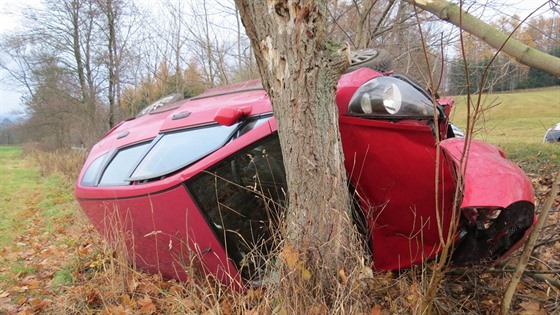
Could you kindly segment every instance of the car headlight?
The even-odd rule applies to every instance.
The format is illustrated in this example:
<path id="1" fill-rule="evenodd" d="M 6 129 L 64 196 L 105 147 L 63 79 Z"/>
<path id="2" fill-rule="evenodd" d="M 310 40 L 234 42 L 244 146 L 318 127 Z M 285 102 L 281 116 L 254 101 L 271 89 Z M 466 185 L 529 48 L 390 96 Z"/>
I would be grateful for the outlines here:
<path id="1" fill-rule="evenodd" d="M 357 89 L 350 102 L 349 107 L 349 115 L 354 116 L 364 116 L 368 118 L 391 119 L 409 119 L 414 118 L 423 119 L 433 117 L 434 111 L 434 106 L 432 101 L 415 87 L 404 81 L 393 77 L 378 77 L 369 81 Z"/>

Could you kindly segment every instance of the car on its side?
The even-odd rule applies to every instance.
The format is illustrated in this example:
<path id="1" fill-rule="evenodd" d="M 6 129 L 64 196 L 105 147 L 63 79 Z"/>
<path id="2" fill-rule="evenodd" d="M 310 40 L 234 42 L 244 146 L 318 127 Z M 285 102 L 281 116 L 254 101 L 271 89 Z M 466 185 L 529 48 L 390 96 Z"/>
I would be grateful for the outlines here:
<path id="1" fill-rule="evenodd" d="M 120 123 L 92 148 L 78 179 L 75 194 L 81 207 L 98 230 L 110 240 L 120 239 L 126 243 L 131 259 L 139 269 L 183 280 L 188 279 L 187 267 L 194 263 L 201 271 L 215 276 L 223 282 L 240 288 L 259 279 L 264 268 L 262 261 L 270 251 L 271 241 L 287 200 L 285 175 L 277 128 L 270 100 L 259 81 L 249 81 L 229 86 L 215 88 L 191 99 L 157 103 L 137 116 Z M 387 66 L 385 60 L 375 61 L 380 51 L 370 50 L 374 63 L 358 61 L 339 79 L 336 95 L 340 131 L 350 189 L 356 200 L 354 209 L 356 224 L 360 226 L 373 256 L 374 270 L 396 270 L 419 264 L 436 256 L 441 250 L 438 221 L 446 234 L 451 226 L 453 217 L 459 216 L 452 261 L 455 265 L 489 264 L 499 260 L 521 245 L 534 224 L 533 190 L 527 176 L 496 147 L 477 140 L 467 141 L 448 120 L 453 103 L 451 99 L 438 99 L 410 79 L 378 68 Z"/>

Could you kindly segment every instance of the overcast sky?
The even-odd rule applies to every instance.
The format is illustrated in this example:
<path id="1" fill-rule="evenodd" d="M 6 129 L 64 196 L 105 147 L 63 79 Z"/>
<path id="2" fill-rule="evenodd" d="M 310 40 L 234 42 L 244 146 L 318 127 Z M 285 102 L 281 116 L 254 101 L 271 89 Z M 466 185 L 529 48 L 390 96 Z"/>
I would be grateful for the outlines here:
<path id="1" fill-rule="evenodd" d="M 10 83 L 10 79 L 6 71 L 0 70 L 0 114 L 6 114 L 15 111 L 23 111 L 23 107 L 20 103 L 21 92 L 20 94 L 17 87 Z M 19 24 L 18 19 L 11 13 L 15 13 L 22 6 L 41 2 L 37 0 L 0 0 L 0 34 L 11 30 Z M 0 58 L 3 58 L 2 46 L 0 48 Z"/>
<path id="2" fill-rule="evenodd" d="M 20 103 L 21 94 L 17 86 L 12 85 L 8 74 L 4 71 L 0 70 L 0 114 L 4 114 L 16 111 L 23 111 L 24 107 Z M 0 34 L 11 30 L 19 25 L 19 21 L 17 15 L 19 8 L 29 5 L 37 5 L 42 1 L 38 0 L 0 0 Z M 501 2 L 509 4 L 505 7 L 511 10 L 509 14 L 517 13 L 522 17 L 541 5 L 548 0 L 478 0 L 479 3 L 487 2 L 493 5 Z M 0 46 L 0 58 L 2 58 L 2 51 Z M 149 1 L 158 1 L 156 0 L 146 0 Z M 193 0 L 185 0 L 188 1 L 195 1 Z"/>

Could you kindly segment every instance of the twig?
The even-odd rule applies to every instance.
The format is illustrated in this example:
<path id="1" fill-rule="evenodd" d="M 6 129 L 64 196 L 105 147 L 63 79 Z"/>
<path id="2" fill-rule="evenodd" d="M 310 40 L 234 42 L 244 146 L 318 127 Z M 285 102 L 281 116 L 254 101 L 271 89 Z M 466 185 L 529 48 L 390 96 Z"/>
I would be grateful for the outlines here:
<path id="1" fill-rule="evenodd" d="M 558 237 L 556 238 L 551 239 L 544 241 L 542 241 L 542 242 L 535 245 L 535 249 L 541 246 L 549 244 L 554 243 L 557 241 L 560 241 L 560 237 Z"/>
<path id="2" fill-rule="evenodd" d="M 525 270 L 524 273 L 529 274 L 560 274 L 560 270 Z M 506 268 L 504 269 L 490 269 L 485 272 L 494 273 L 510 273 L 515 271 L 515 269 Z"/>
<path id="3" fill-rule="evenodd" d="M 547 302 L 550 300 L 536 297 L 533 295 L 529 295 L 517 293 L 514 293 L 514 296 L 521 298 L 537 301 L 542 302 Z M 480 285 L 478 285 L 477 288 L 480 289 L 490 292 L 502 293 L 503 291 L 500 289 L 488 287 Z"/>
<path id="4" fill-rule="evenodd" d="M 533 278 L 534 279 L 546 282 L 546 283 L 559 289 L 560 289 L 560 281 L 550 277 L 548 277 L 542 274 L 530 274 L 529 276 Z"/>
<path id="5" fill-rule="evenodd" d="M 511 302 L 517 286 L 526 267 L 530 256 L 533 250 L 539 235 L 544 225 L 553 202 L 557 195 L 558 187 L 560 184 L 560 172 L 558 172 L 545 203 L 540 214 L 539 215 L 537 223 L 534 229 L 530 235 L 525 246 L 516 269 L 508 287 L 504 295 L 500 311 L 500 314 L 505 315 L 509 312 Z"/>

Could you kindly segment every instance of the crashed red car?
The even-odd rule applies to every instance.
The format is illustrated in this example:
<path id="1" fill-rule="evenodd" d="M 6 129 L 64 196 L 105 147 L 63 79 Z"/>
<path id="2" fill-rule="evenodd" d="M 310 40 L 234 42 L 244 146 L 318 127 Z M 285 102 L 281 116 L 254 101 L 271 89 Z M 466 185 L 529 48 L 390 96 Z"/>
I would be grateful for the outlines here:
<path id="1" fill-rule="evenodd" d="M 268 252 L 275 225 L 272 218 L 286 202 L 285 176 L 275 120 L 269 98 L 257 80 L 240 84 L 212 89 L 196 97 L 167 104 L 158 102 L 136 117 L 120 123 L 92 148 L 78 180 L 75 194 L 83 210 L 98 230 L 108 238 L 123 237 L 136 266 L 147 271 L 184 280 L 188 278 L 185 268 L 194 261 L 204 272 L 214 275 L 225 283 L 240 287 L 258 278 L 263 264 L 250 259 L 249 252 L 256 248 L 261 253 Z M 445 233 L 450 227 L 453 214 L 460 216 L 452 260 L 457 265 L 492 263 L 521 245 L 534 223 L 533 190 L 527 176 L 496 147 L 476 140 L 472 141 L 462 163 L 467 142 L 447 120 L 453 103 L 448 99 L 433 100 L 431 94 L 406 77 L 356 67 L 340 77 L 334 106 L 338 106 L 340 130 L 351 192 L 356 197 L 355 218 L 370 246 L 375 270 L 393 270 L 410 267 L 436 256 L 441 250 L 437 221 L 441 220 Z M 459 204 L 454 203 L 456 187 L 460 185 Z"/>

